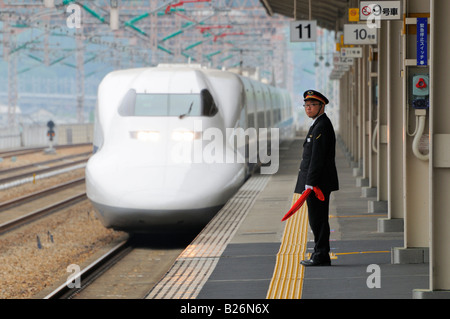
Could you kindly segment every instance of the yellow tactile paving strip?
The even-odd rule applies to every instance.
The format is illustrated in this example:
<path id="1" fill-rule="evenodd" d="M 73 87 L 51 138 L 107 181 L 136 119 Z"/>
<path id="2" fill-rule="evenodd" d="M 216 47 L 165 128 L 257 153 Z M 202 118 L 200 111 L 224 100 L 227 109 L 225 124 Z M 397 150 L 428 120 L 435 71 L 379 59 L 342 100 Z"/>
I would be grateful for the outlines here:
<path id="1" fill-rule="evenodd" d="M 307 243 L 308 221 L 307 206 L 306 202 L 300 209 L 300 210 L 287 220 L 279 252 L 278 252 L 274 271 L 267 295 L 267 299 L 300 299 L 302 294 L 304 267 L 300 265 L 300 261 L 304 259 Z M 292 202 L 292 206 L 298 199 L 300 194 L 294 194 Z"/>

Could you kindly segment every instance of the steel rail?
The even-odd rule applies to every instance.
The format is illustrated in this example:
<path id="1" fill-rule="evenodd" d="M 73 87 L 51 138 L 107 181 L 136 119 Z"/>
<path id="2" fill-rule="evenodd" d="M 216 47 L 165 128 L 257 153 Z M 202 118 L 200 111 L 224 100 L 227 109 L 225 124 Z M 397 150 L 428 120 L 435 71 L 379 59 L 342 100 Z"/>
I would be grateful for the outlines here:
<path id="1" fill-rule="evenodd" d="M 76 154 L 54 159 L 48 161 L 38 162 L 30 164 L 17 167 L 9 168 L 1 170 L 0 169 L 0 174 L 6 174 L 11 172 L 23 170 L 31 168 L 37 168 L 37 167 L 45 165 L 54 163 L 59 162 L 73 158 L 82 157 L 88 156 L 92 154 L 91 152 L 86 152 L 84 153 Z"/>
<path id="2" fill-rule="evenodd" d="M 37 210 L 15 219 L 4 223 L 0 225 L 0 234 L 2 234 L 23 225 L 42 217 L 53 212 L 58 209 L 60 209 L 76 202 L 87 198 L 86 193 L 84 192 L 79 194 L 78 194 L 53 204 Z"/>
<path id="3" fill-rule="evenodd" d="M 24 155 L 32 153 L 37 153 L 35 152 L 41 151 L 45 149 L 45 147 L 34 147 L 36 148 L 18 149 L 10 150 L 0 151 L 0 157 L 2 158 L 6 158 L 16 156 Z"/>
<path id="4" fill-rule="evenodd" d="M 6 158 L 16 156 L 25 155 L 27 154 L 34 153 L 45 150 L 48 146 L 43 146 L 41 147 L 35 147 L 19 149 L 5 150 L 0 150 L 0 158 Z M 92 145 L 92 143 L 79 143 L 81 144 L 61 145 L 57 145 L 53 147 L 56 149 L 73 148 L 78 147 Z"/>
<path id="5" fill-rule="evenodd" d="M 97 259 L 77 274 L 68 278 L 65 283 L 62 284 L 42 299 L 70 299 L 70 298 L 84 289 L 97 278 L 121 259 L 132 251 L 133 247 L 130 242 L 130 240 L 126 240 L 121 242 L 106 253 Z M 77 287 L 77 282 L 80 285 Z"/>
<path id="6" fill-rule="evenodd" d="M 5 184 L 12 181 L 18 180 L 22 178 L 26 178 L 34 175 L 35 174 L 37 175 L 49 172 L 68 167 L 77 165 L 78 164 L 87 162 L 87 159 L 82 159 L 84 160 L 80 160 L 55 166 L 48 168 L 41 169 L 26 173 L 20 174 L 14 176 L 6 177 L 2 179 L 0 179 L 0 184 Z"/>
<path id="7" fill-rule="evenodd" d="M 47 194 L 73 186 L 77 184 L 85 181 L 84 177 L 81 178 L 73 180 L 63 183 L 29 194 L 9 200 L 0 204 L 0 212 L 6 208 L 13 206 L 16 206 L 21 204 L 24 202 L 34 199 L 34 198 L 43 196 Z"/>

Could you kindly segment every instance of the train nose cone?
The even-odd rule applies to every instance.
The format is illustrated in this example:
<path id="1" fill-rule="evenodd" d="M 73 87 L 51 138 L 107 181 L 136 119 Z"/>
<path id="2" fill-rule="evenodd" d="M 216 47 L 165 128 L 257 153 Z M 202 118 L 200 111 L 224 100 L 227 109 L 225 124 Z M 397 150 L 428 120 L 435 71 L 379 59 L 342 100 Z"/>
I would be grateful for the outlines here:
<path id="1" fill-rule="evenodd" d="M 179 209 L 183 207 L 197 208 L 205 205 L 206 199 L 202 198 L 204 195 L 204 185 L 199 183 L 201 176 L 194 173 L 191 169 L 180 167 L 165 166 L 165 167 L 142 168 L 137 170 L 129 170 L 126 175 L 121 177 L 129 180 L 121 185 L 121 195 L 117 197 L 118 205 L 124 207 L 144 208 L 153 209 Z M 198 202 L 200 198 L 202 202 Z M 131 182 L 138 180 L 138 182 Z"/>
<path id="2" fill-rule="evenodd" d="M 86 171 L 86 185 L 88 197 L 94 202 L 104 205 L 136 209 L 167 210 L 216 206 L 224 203 L 227 196 L 236 189 L 244 177 L 244 171 L 240 172 L 230 165 L 212 167 L 208 170 L 201 164 L 188 164 L 157 166 L 139 166 L 121 163 L 120 168 L 116 165 L 107 165 L 102 160 L 102 166 L 91 159 Z"/>

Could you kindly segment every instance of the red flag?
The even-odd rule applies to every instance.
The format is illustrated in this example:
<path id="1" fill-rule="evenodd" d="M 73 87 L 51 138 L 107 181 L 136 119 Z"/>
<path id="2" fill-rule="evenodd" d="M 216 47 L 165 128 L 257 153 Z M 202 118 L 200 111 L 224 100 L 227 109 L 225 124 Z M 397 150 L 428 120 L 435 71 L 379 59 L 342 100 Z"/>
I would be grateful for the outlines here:
<path id="1" fill-rule="evenodd" d="M 316 196 L 320 201 L 324 201 L 325 199 L 325 198 L 321 190 L 317 187 L 313 187 L 313 191 L 314 191 Z"/>
<path id="2" fill-rule="evenodd" d="M 298 211 L 302 205 L 303 205 L 307 198 L 310 194 L 312 190 L 308 188 L 304 191 L 300 197 L 286 214 L 281 221 L 285 221 Z M 313 191 L 314 191 L 316 196 L 319 200 L 324 201 L 325 199 L 323 194 L 321 190 L 317 187 L 313 187 Z"/>

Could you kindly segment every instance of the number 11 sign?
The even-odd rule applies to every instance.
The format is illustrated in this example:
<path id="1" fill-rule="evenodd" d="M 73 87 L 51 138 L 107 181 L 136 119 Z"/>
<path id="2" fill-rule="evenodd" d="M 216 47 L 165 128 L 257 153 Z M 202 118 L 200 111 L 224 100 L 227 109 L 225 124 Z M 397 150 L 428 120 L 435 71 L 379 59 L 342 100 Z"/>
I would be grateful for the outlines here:
<path id="1" fill-rule="evenodd" d="M 303 20 L 301 21 L 296 21 L 290 22 L 290 42 L 315 42 L 317 37 L 316 29 L 317 29 L 317 20 Z"/>

